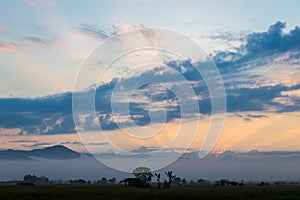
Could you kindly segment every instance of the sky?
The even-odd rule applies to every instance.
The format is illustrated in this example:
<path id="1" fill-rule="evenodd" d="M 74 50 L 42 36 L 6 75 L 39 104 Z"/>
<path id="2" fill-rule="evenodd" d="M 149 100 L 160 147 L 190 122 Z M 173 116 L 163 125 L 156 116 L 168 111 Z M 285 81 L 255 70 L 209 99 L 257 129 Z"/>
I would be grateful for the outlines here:
<path id="1" fill-rule="evenodd" d="M 202 77 L 196 75 L 189 65 L 177 59 L 162 62 L 165 66 L 153 65 L 123 79 L 117 82 L 130 88 L 136 85 L 137 80 L 159 80 L 163 87 L 152 84 L 136 89 L 131 101 L 129 114 L 119 110 L 117 117 L 112 115 L 109 98 L 119 73 L 108 72 L 103 83 L 94 82 L 98 87 L 79 94 L 88 95 L 90 90 L 95 92 L 97 116 L 93 117 L 89 115 L 81 116 L 77 119 L 89 125 L 82 129 L 91 141 L 83 141 L 77 133 L 74 126 L 72 108 L 72 96 L 80 68 L 98 45 L 121 33 L 147 27 L 153 27 L 171 30 L 186 36 L 203 48 L 207 55 L 211 56 L 221 74 L 226 93 L 227 111 L 223 130 L 213 150 L 222 152 L 228 149 L 241 152 L 256 149 L 266 151 L 280 150 L 289 151 L 299 151 L 300 142 L 299 122 L 300 112 L 300 28 L 299 0 L 281 1 L 268 0 L 260 1 L 200 1 L 110 0 L 77 2 L 61 0 L 8 0 L 0 2 L 0 128 L 0 148 L 28 149 L 39 148 L 51 145 L 62 144 L 79 151 L 86 151 L 85 148 L 103 151 L 114 148 L 104 136 L 96 137 L 99 123 L 106 136 L 117 146 L 124 149 L 131 150 L 140 146 L 159 147 L 167 145 L 183 125 L 185 131 L 170 147 L 181 148 L 190 143 L 188 148 L 198 150 L 205 137 L 205 133 L 210 125 L 210 96 Z M 200 113 L 194 110 L 180 123 L 179 100 L 167 88 L 175 88 L 191 82 L 200 106 Z M 141 135 L 154 132 L 158 134 L 148 140 L 136 139 L 128 141 L 117 126 L 121 124 L 125 129 L 136 133 L 140 127 L 131 126 L 133 122 L 144 128 Z M 145 58 L 160 58 L 160 53 L 148 51 L 138 55 L 134 54 L 114 65 L 136 64 L 141 61 L 150 61 Z M 167 112 L 166 123 L 153 122 L 149 124 L 149 109 L 156 115 L 163 110 Z M 172 72 L 180 72 L 188 82 L 179 82 Z M 125 99 L 115 98 L 116 105 L 123 105 Z M 116 43 L 114 48 L 125 48 L 127 43 Z M 200 66 L 204 63 L 193 60 L 195 66 Z M 197 133 L 195 138 L 191 141 L 193 131 Z M 174 39 L 171 43 L 176 44 L 181 42 Z M 159 40 L 150 36 L 149 40 Z M 138 60 L 139 55 L 146 60 Z M 112 54 L 109 48 L 107 56 Z"/>
<path id="2" fill-rule="evenodd" d="M 82 61 L 101 40 L 101 38 L 93 38 L 89 35 L 84 34 L 79 30 L 85 26 L 106 29 L 110 29 L 115 26 L 129 30 L 131 25 L 140 26 L 168 28 L 180 32 L 199 42 L 204 49 L 211 53 L 220 48 L 224 48 L 224 41 L 220 40 L 212 41 L 208 37 L 232 34 L 237 37 L 244 32 L 257 31 L 263 31 L 270 25 L 278 20 L 287 22 L 287 30 L 298 25 L 298 1 L 290 1 L 286 4 L 279 1 L 263 1 L 259 3 L 251 1 L 226 1 L 214 1 L 210 2 L 202 1 L 153 1 L 149 0 L 91 1 L 84 3 L 66 1 L 44 0 L 17 0 L 15 1 L 2 1 L 0 12 L 1 59 L 2 65 L 0 74 L 3 82 L 0 89 L 2 97 L 14 96 L 19 97 L 32 97 L 48 95 L 72 90 L 74 78 Z"/>

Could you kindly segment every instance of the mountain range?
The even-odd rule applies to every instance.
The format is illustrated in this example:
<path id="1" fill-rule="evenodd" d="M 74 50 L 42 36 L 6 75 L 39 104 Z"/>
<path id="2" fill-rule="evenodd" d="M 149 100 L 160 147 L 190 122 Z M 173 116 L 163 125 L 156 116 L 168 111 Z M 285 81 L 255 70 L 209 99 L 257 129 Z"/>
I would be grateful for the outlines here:
<path id="1" fill-rule="evenodd" d="M 58 145 L 54 146 L 48 147 L 41 149 L 36 149 L 28 151 L 22 150 L 15 150 L 11 149 L 5 150 L 0 151 L 0 160 L 24 160 L 45 159 L 51 159 L 62 160 L 75 159 L 80 158 L 81 154 L 66 147 L 62 145 Z"/>
<path id="2" fill-rule="evenodd" d="M 14 149 L 2 150 L 0 152 L 0 160 L 38 160 L 42 159 L 57 160 L 64 160 L 77 159 L 82 156 L 93 157 L 90 153 L 85 153 L 81 154 L 62 145 L 56 145 L 54 146 L 48 147 L 40 149 L 35 149 L 27 151 L 23 150 L 12 150 Z M 251 151 L 242 153 L 238 153 L 231 151 L 225 151 L 219 154 L 213 153 L 209 154 L 205 159 L 222 160 L 231 160 L 233 159 L 238 160 L 245 159 L 249 160 L 254 158 L 259 159 L 273 158 L 292 159 L 300 160 L 300 151 L 261 151 L 253 150 Z M 101 157 L 107 159 L 132 158 L 150 158 L 151 156 L 150 152 L 156 149 L 143 147 L 130 151 L 134 154 L 120 154 L 113 152 L 109 152 L 99 153 L 96 157 Z M 178 153 L 170 149 L 170 151 L 163 152 L 158 155 L 165 156 L 174 156 L 178 155 L 180 159 L 198 159 L 198 152 Z"/>

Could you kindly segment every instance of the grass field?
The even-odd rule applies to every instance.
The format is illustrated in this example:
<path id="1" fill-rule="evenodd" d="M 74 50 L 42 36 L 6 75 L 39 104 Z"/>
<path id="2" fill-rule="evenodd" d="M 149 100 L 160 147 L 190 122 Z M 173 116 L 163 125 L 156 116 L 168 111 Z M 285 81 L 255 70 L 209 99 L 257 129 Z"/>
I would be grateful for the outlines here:
<path id="1" fill-rule="evenodd" d="M 51 185 L 49 186 L 0 186 L 0 199 L 3 200 L 80 200 L 93 200 L 100 199 L 98 200 L 114 199 L 131 200 L 135 199 L 150 200 L 161 200 L 159 199 L 168 200 L 185 199 L 189 200 L 194 199 L 252 199 L 258 200 L 273 199 L 284 199 L 288 200 L 295 199 L 300 199 L 300 186 L 266 186 L 262 187 L 258 186 L 228 187 L 198 186 L 179 186 L 168 189 L 146 188 L 147 189 L 126 187 L 118 185 L 112 186 L 80 185 Z"/>

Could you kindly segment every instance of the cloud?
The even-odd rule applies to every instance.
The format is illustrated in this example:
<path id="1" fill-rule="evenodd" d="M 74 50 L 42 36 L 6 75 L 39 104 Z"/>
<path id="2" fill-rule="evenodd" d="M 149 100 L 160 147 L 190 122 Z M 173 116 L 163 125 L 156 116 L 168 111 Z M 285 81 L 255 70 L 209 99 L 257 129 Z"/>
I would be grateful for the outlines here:
<path id="1" fill-rule="evenodd" d="M 286 27 L 286 23 L 279 21 L 269 27 L 267 31 L 263 32 L 256 32 L 245 35 L 245 43 L 236 48 L 234 51 L 220 51 L 215 54 L 213 58 L 222 73 L 226 73 L 238 70 L 246 64 L 259 62 L 268 62 L 269 57 L 280 57 L 281 54 L 286 53 L 292 54 L 296 51 L 297 53 L 300 49 L 300 28 L 297 26 L 290 30 L 286 33 L 284 33 L 284 28 Z M 262 63 L 257 64 L 262 65 Z"/>
<path id="2" fill-rule="evenodd" d="M 110 145 L 109 143 L 105 142 L 102 142 L 98 143 L 87 143 L 83 145 L 99 146 Z"/>
<path id="3" fill-rule="evenodd" d="M 227 111 L 231 113 L 238 113 L 255 111 L 262 112 L 281 112 L 300 111 L 300 99 L 299 92 L 300 86 L 299 75 L 300 54 L 299 37 L 299 28 L 296 27 L 287 33 L 282 32 L 286 24 L 278 21 L 265 32 L 247 34 L 246 43 L 240 46 L 236 52 L 225 51 L 217 53 L 214 58 L 223 78 L 227 95 Z M 118 124 L 127 127 L 138 124 L 144 126 L 151 122 L 150 114 L 166 111 L 166 118 L 167 122 L 178 119 L 182 116 L 178 99 L 170 89 L 179 89 L 185 84 L 190 84 L 195 93 L 200 106 L 200 113 L 206 115 L 210 114 L 211 108 L 211 101 L 208 89 L 201 75 L 194 69 L 193 65 L 206 65 L 202 61 L 191 64 L 191 60 L 172 60 L 164 63 L 164 67 L 158 66 L 133 76 L 121 79 L 116 78 L 93 89 L 88 89 L 80 93 L 84 96 L 88 92 L 95 92 L 95 104 L 96 116 L 95 120 L 91 115 L 75 116 L 87 124 L 82 129 L 88 131 L 96 131 L 100 125 L 103 130 L 110 130 L 119 129 Z M 76 133 L 72 112 L 72 92 L 32 99 L 14 98 L 0 99 L 0 127 L 7 128 L 21 128 L 20 135 L 29 134 L 45 134 Z M 112 30 L 104 30 L 97 26 L 83 24 L 78 29 L 79 31 L 97 38 L 105 39 L 115 32 Z M 139 87 L 132 95 L 129 103 L 122 98 L 112 97 L 113 91 L 117 84 L 129 92 L 131 88 Z M 123 110 L 118 110 L 117 117 L 112 114 L 111 98 L 114 98 L 116 104 L 121 107 L 128 103 L 129 107 L 129 115 Z M 241 115 L 244 120 L 263 118 L 264 114 L 254 115 Z M 45 40 L 35 37 L 26 37 L 33 42 L 44 44 Z M 160 87 L 156 84 L 140 85 L 141 81 L 158 83 L 168 87 Z M 180 73 L 186 80 L 180 81 L 173 71 Z M 198 116 L 196 110 L 191 110 L 189 117 Z M 188 105 L 190 100 L 187 93 L 184 103 Z M 150 32 L 146 37 L 155 38 Z"/>
<path id="4" fill-rule="evenodd" d="M 252 33 L 248 35 L 247 34 L 246 43 L 244 47 L 248 54 L 255 55 L 271 53 L 278 52 L 284 52 L 292 50 L 300 50 L 300 28 L 297 26 L 293 29 L 286 33 L 283 32 L 284 28 L 286 28 L 286 23 L 279 21 L 269 27 L 268 31 L 259 33 Z"/>
<path id="5" fill-rule="evenodd" d="M 28 42 L 41 45 L 48 45 L 48 41 L 46 41 L 46 40 L 39 37 L 31 36 L 27 36 L 22 39 L 26 42 Z"/>
<path id="6" fill-rule="evenodd" d="M 153 39 L 153 32 L 149 30 L 139 30 L 140 28 L 144 28 L 144 26 L 143 25 L 139 25 L 131 24 L 123 22 L 119 22 L 118 24 L 114 25 L 104 28 L 97 25 L 90 24 L 84 23 L 79 25 L 76 29 L 79 33 L 80 38 L 93 39 L 97 39 L 104 40 L 117 34 L 128 31 L 137 30 L 138 30 L 141 35 L 142 36 L 148 40 Z"/>
<path id="7" fill-rule="evenodd" d="M 52 143 L 44 142 L 39 142 L 41 143 L 37 143 L 30 145 L 24 144 L 21 146 L 28 148 L 32 148 L 43 147 L 47 146 L 52 145 Z"/>
<path id="8" fill-rule="evenodd" d="M 24 139 L 20 140 L 14 140 L 8 141 L 11 143 L 30 143 L 39 142 L 36 140 L 27 140 Z"/>
<path id="9" fill-rule="evenodd" d="M 17 127 L 22 129 L 21 134 L 40 134 L 45 135 L 49 134 L 72 133 L 76 132 L 72 114 L 72 93 L 65 93 L 63 94 L 34 99 L 24 99 L 16 98 L 0 99 L 1 106 L 0 109 L 0 126 L 7 128 L 13 128 Z M 138 89 L 132 97 L 129 107 L 130 116 L 126 116 L 121 109 L 116 115 L 123 116 L 124 120 L 118 121 L 118 119 L 112 116 L 111 103 L 110 98 L 117 81 L 115 78 L 112 82 L 97 87 L 95 97 L 97 118 L 95 119 L 88 115 L 80 118 L 86 122 L 86 127 L 82 128 L 87 131 L 94 131 L 98 129 L 99 123 L 103 130 L 113 130 L 119 128 L 117 122 L 126 127 L 135 124 L 143 126 L 151 123 L 149 111 L 154 108 L 158 111 L 166 110 L 168 122 L 181 117 L 181 110 L 176 98 L 173 93 L 169 92 L 166 88 L 161 88 L 153 84 L 146 85 Z M 227 111 L 232 113 L 239 112 L 261 111 L 278 112 L 287 112 L 300 110 L 299 98 L 293 95 L 294 103 L 287 104 L 283 101 L 275 101 L 279 98 L 290 98 L 292 91 L 297 91 L 300 87 L 300 83 L 293 86 L 288 86 L 280 84 L 270 86 L 250 87 L 246 85 L 243 87 L 227 87 Z M 159 73 L 162 81 L 174 86 L 183 84 L 171 78 L 171 75 L 161 68 L 155 68 L 136 77 L 120 80 L 119 84 L 123 84 L 129 87 L 133 87 L 137 80 L 144 79 L 149 80 L 157 78 L 157 74 L 161 69 L 165 73 Z M 199 97 L 200 112 L 203 114 L 209 114 L 211 110 L 210 98 L 208 93 L 205 89 L 205 85 L 198 84 L 203 81 L 199 78 L 197 84 L 195 84 L 194 90 Z M 187 80 L 195 82 L 197 77 L 188 67 L 183 74 Z M 171 67 L 175 69 L 181 70 L 185 62 L 172 62 Z M 242 117 L 247 120 L 264 117 L 263 115 L 248 115 Z M 191 111 L 191 115 L 196 114 L 195 111 Z M 118 104 L 125 104 L 121 100 Z"/>
<path id="10" fill-rule="evenodd" d="M 0 45 L 0 51 L 7 51 L 12 49 L 8 46 L 6 45 L 5 45 Z"/>
<path id="11" fill-rule="evenodd" d="M 10 128 L 17 127 L 22 129 L 19 135 L 30 134 L 45 134 L 68 133 L 73 133 L 75 132 L 73 119 L 72 114 L 72 93 L 65 93 L 59 95 L 43 97 L 43 98 L 28 99 L 16 98 L 10 98 L 0 99 L 1 104 L 0 108 L 1 112 L 0 117 L 0 123 L 2 127 Z"/>
<path id="12" fill-rule="evenodd" d="M 17 42 L 10 42 L 0 43 L 0 52 L 3 51 L 23 50 L 25 49 L 29 42 L 30 43 L 44 46 L 48 46 L 49 45 L 49 41 L 45 39 L 39 37 L 31 36 L 27 36 L 22 38 L 21 43 Z"/>
<path id="13" fill-rule="evenodd" d="M 67 141 L 68 142 L 62 142 L 59 144 L 64 145 L 83 145 L 98 146 L 102 146 L 109 145 L 109 143 L 105 142 L 101 142 L 97 143 L 97 142 L 88 143 L 84 143 L 84 144 L 80 142 L 76 141 L 71 142 Z"/>
<path id="14" fill-rule="evenodd" d="M 6 42 L 8 43 L 4 43 L 0 44 L 0 51 L 9 51 L 17 49 L 21 50 L 24 49 L 24 45 L 19 43 L 11 42 Z"/>
<path id="15" fill-rule="evenodd" d="M 82 35 L 82 36 L 90 38 L 102 39 L 100 40 L 106 39 L 111 36 L 115 34 L 112 29 L 105 29 L 100 27 L 96 25 L 92 25 L 84 23 L 77 27 L 77 29 Z"/>
<path id="16" fill-rule="evenodd" d="M 113 27 L 117 30 L 118 30 L 118 32 L 126 31 L 130 31 L 138 29 L 144 26 L 142 25 L 143 26 L 138 26 L 136 25 L 123 22 L 118 22 L 120 23 L 116 26 Z"/>
<path id="17" fill-rule="evenodd" d="M 232 116 L 237 117 L 243 119 L 245 121 L 253 121 L 251 120 L 256 119 L 266 118 L 269 116 L 262 114 L 254 114 L 256 113 L 252 114 L 251 112 L 245 112 L 247 113 L 241 112 L 234 112 L 234 113 L 229 116 Z"/>

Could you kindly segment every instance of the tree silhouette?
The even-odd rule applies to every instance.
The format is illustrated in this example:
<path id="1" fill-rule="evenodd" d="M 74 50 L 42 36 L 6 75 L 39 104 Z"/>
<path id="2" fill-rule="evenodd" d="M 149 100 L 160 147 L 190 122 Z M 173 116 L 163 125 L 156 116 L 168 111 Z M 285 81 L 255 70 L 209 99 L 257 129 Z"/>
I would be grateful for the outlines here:
<path id="1" fill-rule="evenodd" d="M 176 176 L 175 174 L 174 176 L 172 171 L 165 172 L 166 176 L 167 174 L 168 179 L 168 183 L 171 184 Z"/>
<path id="2" fill-rule="evenodd" d="M 153 176 L 153 174 L 151 172 L 150 168 L 146 167 L 139 167 L 133 170 L 133 174 L 136 178 L 141 179 L 139 180 L 143 183 L 144 187 L 149 187 L 150 185 L 151 180 Z"/>
<path id="3" fill-rule="evenodd" d="M 160 179 L 161 175 L 162 174 L 155 173 L 156 178 L 157 178 L 158 187 L 160 190 L 161 184 Z"/>
<path id="4" fill-rule="evenodd" d="M 180 177 L 175 177 L 172 182 L 173 182 L 174 185 L 179 185 L 183 182 L 182 181 Z"/>
<path id="5" fill-rule="evenodd" d="M 165 180 L 164 183 L 164 188 L 170 188 L 171 184 L 176 176 L 175 174 L 174 176 L 172 171 L 167 171 L 169 172 L 165 172 L 166 176 L 168 177 L 168 181 Z"/>
<path id="6" fill-rule="evenodd" d="M 49 183 L 49 179 L 48 178 L 44 176 L 38 177 L 34 175 L 25 175 L 23 179 L 24 182 L 26 183 L 30 183 L 43 184 L 47 184 Z"/>
<path id="7" fill-rule="evenodd" d="M 111 184 L 115 184 L 116 180 L 116 178 L 114 177 L 112 178 L 107 181 Z"/>
<path id="8" fill-rule="evenodd" d="M 102 179 L 97 181 L 98 184 L 107 184 L 108 183 L 106 178 L 104 177 L 102 177 Z"/>

